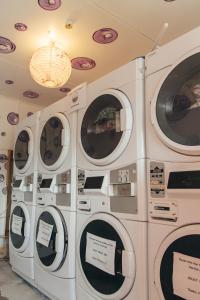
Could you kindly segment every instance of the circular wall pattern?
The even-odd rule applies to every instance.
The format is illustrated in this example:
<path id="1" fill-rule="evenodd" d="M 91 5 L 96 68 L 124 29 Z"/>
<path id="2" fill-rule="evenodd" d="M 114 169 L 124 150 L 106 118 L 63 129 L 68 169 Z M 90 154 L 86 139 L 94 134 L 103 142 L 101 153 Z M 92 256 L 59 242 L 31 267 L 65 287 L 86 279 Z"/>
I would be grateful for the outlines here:
<path id="1" fill-rule="evenodd" d="M 54 10 L 58 9 L 61 5 L 61 0 L 38 0 L 38 3 L 40 7 L 46 10 Z"/>
<path id="2" fill-rule="evenodd" d="M 5 84 L 12 85 L 10 84 L 14 84 L 14 81 L 12 80 L 5 80 Z"/>
<path id="3" fill-rule="evenodd" d="M 5 188 L 2 188 L 2 194 L 6 195 L 7 193 L 7 187 L 3 187 Z"/>
<path id="4" fill-rule="evenodd" d="M 8 159 L 7 155 L 3 154 L 0 154 L 0 163 L 3 163 L 8 161 Z"/>
<path id="5" fill-rule="evenodd" d="M 72 89 L 65 87 L 63 87 L 59 89 L 61 92 L 66 93 L 70 92 L 71 90 Z"/>
<path id="6" fill-rule="evenodd" d="M 14 112 L 10 112 L 7 116 L 8 123 L 12 125 L 14 125 L 18 124 L 19 120 L 19 114 L 18 114 Z"/>
<path id="7" fill-rule="evenodd" d="M 29 90 L 23 92 L 23 96 L 29 98 L 38 98 L 39 97 L 39 93 Z"/>
<path id="8" fill-rule="evenodd" d="M 33 112 L 28 112 L 27 115 L 27 117 L 31 117 L 29 116 L 33 115 Z"/>
<path id="9" fill-rule="evenodd" d="M 72 58 L 71 64 L 72 62 L 72 68 L 79 70 L 88 70 L 92 69 L 96 66 L 96 62 L 93 59 L 85 57 L 77 57 L 73 59 Z"/>
<path id="10" fill-rule="evenodd" d="M 21 31 L 26 31 L 28 27 L 27 26 L 26 24 L 22 23 L 16 23 L 14 26 L 16 30 Z"/>
<path id="11" fill-rule="evenodd" d="M 4 182 L 5 178 L 3 174 L 0 174 L 0 183 Z"/>
<path id="12" fill-rule="evenodd" d="M 14 43 L 8 39 L 4 37 L 0 36 L 0 53 L 2 53 L 7 54 L 12 52 L 15 51 L 16 47 Z"/>
<path id="13" fill-rule="evenodd" d="M 112 42 L 116 40 L 118 36 L 118 35 L 117 31 L 111 28 L 104 28 L 100 29 L 94 32 L 93 36 L 93 40 L 98 43 L 103 44 L 111 43 Z"/>

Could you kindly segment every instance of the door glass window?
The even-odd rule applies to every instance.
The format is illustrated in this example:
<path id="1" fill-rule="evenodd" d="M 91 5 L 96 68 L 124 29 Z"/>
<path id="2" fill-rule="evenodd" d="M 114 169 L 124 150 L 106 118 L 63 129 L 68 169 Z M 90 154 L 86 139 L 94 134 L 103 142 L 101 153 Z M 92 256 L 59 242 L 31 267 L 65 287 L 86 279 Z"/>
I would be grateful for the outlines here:
<path id="1" fill-rule="evenodd" d="M 174 252 L 176 252 L 196 258 L 200 258 L 200 234 L 193 234 L 189 235 L 186 235 L 177 239 L 171 244 L 169 246 L 166 250 L 164 254 L 161 262 L 160 271 L 160 278 L 161 286 L 164 297 L 164 299 L 177 300 L 183 299 L 173 293 L 173 258 Z"/>
<path id="2" fill-rule="evenodd" d="M 114 96 L 109 94 L 105 94 L 100 96 L 94 100 L 87 110 L 84 117 L 82 122 L 81 133 L 81 139 L 82 145 L 87 155 L 94 159 L 101 159 L 106 157 L 112 153 L 118 145 L 121 139 L 123 133 L 121 130 L 121 126 L 120 111 L 122 108 L 120 101 Z"/>
<path id="3" fill-rule="evenodd" d="M 100 293 L 107 295 L 110 295 L 118 291 L 122 286 L 124 282 L 125 278 L 122 274 L 122 251 L 124 250 L 124 246 L 122 241 L 119 235 L 115 229 L 108 223 L 102 220 L 94 220 L 89 223 L 85 228 L 82 234 L 80 244 L 80 257 L 82 268 L 87 279 L 91 286 Z M 102 270 L 91 264 L 86 261 L 87 232 L 99 237 L 110 240 L 116 241 L 115 260 L 115 274 L 113 275 Z"/>
<path id="4" fill-rule="evenodd" d="M 42 131 L 40 142 L 40 151 L 41 157 L 45 165 L 50 166 L 57 162 L 61 153 L 63 148 L 62 141 L 62 137 L 63 125 L 60 119 L 56 117 L 51 117 L 46 123 Z"/>
<path id="5" fill-rule="evenodd" d="M 20 206 L 16 206 L 13 210 L 11 218 L 10 235 L 13 246 L 17 249 L 21 248 L 25 240 L 24 229 L 25 229 L 25 225 L 27 220 L 26 221 L 25 215 L 23 210 Z M 22 220 L 21 234 L 17 234 L 12 231 L 12 229 L 13 215 L 17 216 L 23 219 Z"/>
<path id="6" fill-rule="evenodd" d="M 46 211 L 44 211 L 40 216 L 37 223 L 36 234 L 36 243 L 37 251 L 39 258 L 43 265 L 48 267 L 52 265 L 55 259 L 57 254 L 56 249 L 56 236 L 58 232 L 58 229 L 54 219 L 53 215 Z M 37 243 L 37 239 L 39 228 L 40 220 L 41 220 L 48 224 L 53 225 L 53 228 L 48 247 L 46 246 L 38 242 Z M 61 259 L 59 268 L 61 267 L 63 263 L 66 256 L 68 241 L 68 239 L 67 230 L 65 226 L 64 220 L 62 220 L 63 227 L 65 233 L 63 237 L 63 241 L 64 245 L 65 245 L 62 259 Z M 62 218 L 60 214 L 61 220 Z"/>
<path id="7" fill-rule="evenodd" d="M 199 128 L 200 112 L 200 53 L 191 56 L 182 62 L 168 75 L 161 88 L 157 99 L 156 110 L 156 114 L 159 125 L 165 135 L 174 142 L 188 146 L 200 146 L 200 132 Z"/>
<path id="8" fill-rule="evenodd" d="M 24 130 L 20 132 L 17 138 L 16 145 L 15 143 L 14 155 L 14 159 L 16 167 L 21 170 L 22 169 L 24 168 L 28 160 L 29 156 L 28 150 L 29 148 L 29 144 L 30 138 L 28 132 L 25 130 Z"/>

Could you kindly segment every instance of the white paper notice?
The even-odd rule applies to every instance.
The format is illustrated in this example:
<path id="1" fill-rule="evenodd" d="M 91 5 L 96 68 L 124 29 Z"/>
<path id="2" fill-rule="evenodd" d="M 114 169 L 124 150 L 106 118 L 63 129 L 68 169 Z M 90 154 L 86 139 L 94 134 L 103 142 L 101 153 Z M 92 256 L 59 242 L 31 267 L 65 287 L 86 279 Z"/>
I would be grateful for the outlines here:
<path id="1" fill-rule="evenodd" d="M 18 235 L 22 236 L 22 225 L 23 221 L 22 217 L 18 216 L 14 214 L 12 216 L 12 222 L 11 229 L 12 227 L 12 232 Z"/>
<path id="2" fill-rule="evenodd" d="M 174 294 L 185 299 L 190 300 L 199 300 L 200 298 L 200 259 L 185 255 L 175 252 L 173 254 L 173 288 Z"/>
<path id="3" fill-rule="evenodd" d="M 86 262 L 91 264 L 100 269 L 110 274 L 115 275 L 115 257 L 116 241 L 114 241 L 97 236 L 87 232 L 86 258 Z"/>
<path id="4" fill-rule="evenodd" d="M 37 242 L 47 247 L 49 246 L 50 239 L 52 234 L 53 229 L 53 225 L 47 223 L 41 220 L 39 222 L 39 228 L 37 238 Z"/>

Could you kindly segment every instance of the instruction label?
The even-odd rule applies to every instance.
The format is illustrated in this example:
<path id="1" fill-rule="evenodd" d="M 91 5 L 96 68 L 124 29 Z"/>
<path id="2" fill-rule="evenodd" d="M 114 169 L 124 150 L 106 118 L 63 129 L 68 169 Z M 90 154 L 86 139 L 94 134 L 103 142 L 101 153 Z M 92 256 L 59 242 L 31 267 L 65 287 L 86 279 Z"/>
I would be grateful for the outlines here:
<path id="1" fill-rule="evenodd" d="M 23 218 L 14 214 L 12 216 L 12 232 L 18 235 L 22 236 L 22 228 Z"/>
<path id="2" fill-rule="evenodd" d="M 115 275 L 115 257 L 116 241 L 114 241 L 97 236 L 87 232 L 86 258 L 86 262 L 89 263 L 105 272 L 110 274 Z"/>
<path id="3" fill-rule="evenodd" d="M 200 298 L 200 259 L 189 256 L 177 252 L 173 252 L 173 288 L 174 294 L 185 299 L 192 300 L 199 300 Z"/>
<path id="4" fill-rule="evenodd" d="M 37 242 L 47 247 L 49 246 L 50 239 L 52 234 L 53 229 L 53 225 L 47 223 L 42 220 L 40 220 L 39 223 L 39 228 L 37 238 Z"/>

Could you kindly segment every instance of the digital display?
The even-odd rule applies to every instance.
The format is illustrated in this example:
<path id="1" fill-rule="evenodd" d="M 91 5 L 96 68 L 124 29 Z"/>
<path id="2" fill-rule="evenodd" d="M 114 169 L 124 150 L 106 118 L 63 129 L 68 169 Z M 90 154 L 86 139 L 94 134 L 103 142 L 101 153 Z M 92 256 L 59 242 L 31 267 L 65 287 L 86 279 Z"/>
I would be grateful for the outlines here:
<path id="1" fill-rule="evenodd" d="M 40 188 L 49 188 L 52 182 L 52 179 L 50 178 L 46 179 L 43 179 L 41 183 Z"/>
<path id="2" fill-rule="evenodd" d="M 23 180 L 15 180 L 13 183 L 13 187 L 16 188 L 20 187 L 20 185 L 22 181 Z"/>
<path id="3" fill-rule="evenodd" d="M 200 171 L 198 170 L 196 171 L 191 171 L 175 172 L 171 172 L 169 176 L 168 187 L 168 189 L 200 189 Z"/>
<path id="4" fill-rule="evenodd" d="M 96 177 L 87 177 L 85 182 L 84 189 L 101 189 L 104 177 L 105 176 L 98 176 Z"/>
<path id="5" fill-rule="evenodd" d="M 155 210 L 166 211 L 170 211 L 170 207 L 160 206 L 155 206 L 154 208 Z"/>

